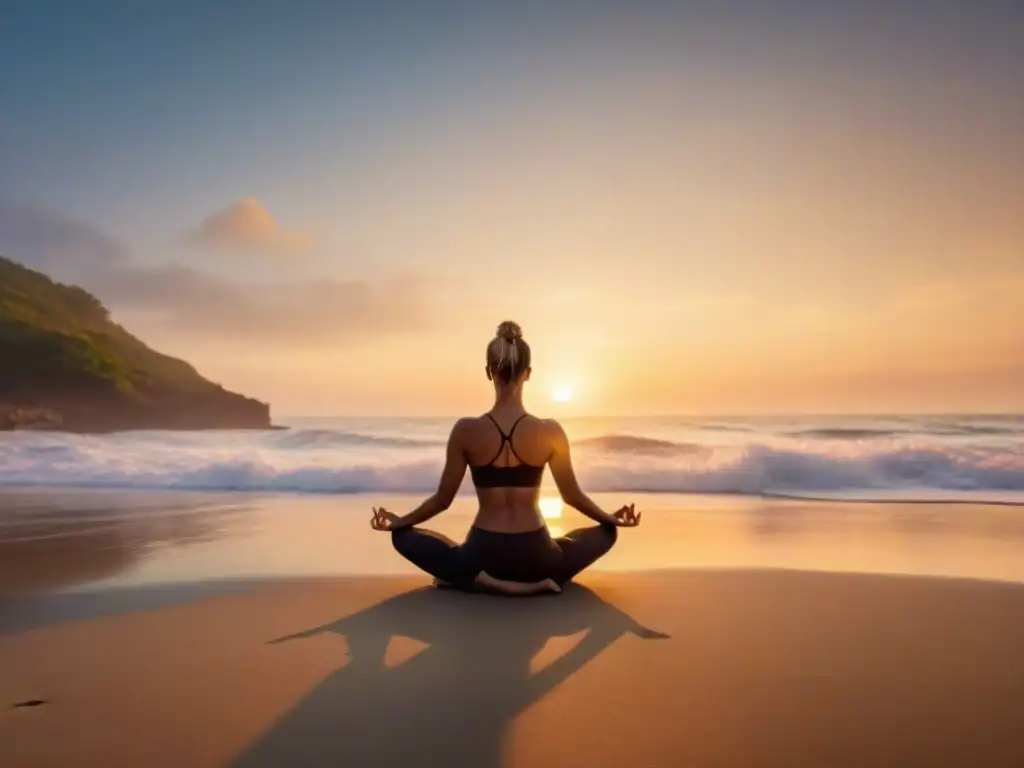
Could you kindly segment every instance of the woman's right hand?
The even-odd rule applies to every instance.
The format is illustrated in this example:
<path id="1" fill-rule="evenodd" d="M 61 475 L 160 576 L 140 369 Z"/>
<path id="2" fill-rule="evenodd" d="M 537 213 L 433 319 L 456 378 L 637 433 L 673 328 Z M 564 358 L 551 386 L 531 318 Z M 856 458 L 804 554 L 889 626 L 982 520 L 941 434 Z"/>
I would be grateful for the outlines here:
<path id="1" fill-rule="evenodd" d="M 631 504 L 624 506 L 612 514 L 616 527 L 634 527 L 638 526 L 641 520 L 642 513 L 635 511 L 635 505 Z"/>
<path id="2" fill-rule="evenodd" d="M 384 532 L 391 532 L 394 528 L 394 524 L 400 519 L 399 516 L 386 510 L 383 506 L 379 508 L 373 507 L 373 516 L 371 519 L 371 526 L 374 530 Z"/>

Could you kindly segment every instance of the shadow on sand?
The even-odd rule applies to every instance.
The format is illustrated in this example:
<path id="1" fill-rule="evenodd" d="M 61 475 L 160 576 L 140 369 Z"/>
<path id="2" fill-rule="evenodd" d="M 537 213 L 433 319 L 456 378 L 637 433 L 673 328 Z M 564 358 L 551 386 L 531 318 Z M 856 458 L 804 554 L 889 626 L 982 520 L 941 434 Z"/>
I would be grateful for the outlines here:
<path id="1" fill-rule="evenodd" d="M 349 662 L 325 679 L 232 763 L 235 768 L 274 766 L 400 766 L 463 765 L 475 768 L 494 768 L 502 763 L 506 727 L 519 712 L 541 698 L 627 632 L 648 640 L 669 637 L 645 627 L 583 586 L 572 585 L 560 595 L 525 599 L 504 599 L 425 588 L 401 594 L 338 621 L 270 641 L 276 643 L 295 641 L 330 632 L 346 637 Z M 573 648 L 533 674 L 530 662 L 551 638 L 570 636 L 586 632 Z M 385 654 L 392 637 L 408 637 L 428 646 L 393 669 L 385 665 Z"/>

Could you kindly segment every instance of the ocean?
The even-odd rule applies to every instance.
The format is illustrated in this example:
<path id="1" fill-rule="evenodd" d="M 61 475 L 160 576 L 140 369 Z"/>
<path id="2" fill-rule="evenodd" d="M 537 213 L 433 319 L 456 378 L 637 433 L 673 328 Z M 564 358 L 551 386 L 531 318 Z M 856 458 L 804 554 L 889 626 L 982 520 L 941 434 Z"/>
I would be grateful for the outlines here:
<path id="1" fill-rule="evenodd" d="M 1024 504 L 1024 415 L 701 418 L 672 417 L 564 419 L 572 441 L 577 474 L 587 491 L 783 497 L 860 501 L 953 501 Z M 287 429 L 270 431 L 130 432 L 102 435 L 79 435 L 48 432 L 0 432 L 0 487 L 257 492 L 294 494 L 429 493 L 435 488 L 443 459 L 443 446 L 453 419 L 393 418 L 296 418 L 283 421 Z M 467 474 L 461 493 L 472 491 Z"/>

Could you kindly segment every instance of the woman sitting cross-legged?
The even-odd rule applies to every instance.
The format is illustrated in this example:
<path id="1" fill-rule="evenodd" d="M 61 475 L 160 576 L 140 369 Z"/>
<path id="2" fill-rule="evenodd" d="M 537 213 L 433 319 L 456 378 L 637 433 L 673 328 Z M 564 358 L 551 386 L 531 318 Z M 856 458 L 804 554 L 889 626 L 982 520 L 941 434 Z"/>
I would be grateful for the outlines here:
<path id="1" fill-rule="evenodd" d="M 495 387 L 495 406 L 482 416 L 459 419 L 452 429 L 448 440 L 446 461 L 437 492 L 404 517 L 375 506 L 371 523 L 374 530 L 390 532 L 396 551 L 435 578 L 435 583 L 465 589 L 478 588 L 514 595 L 556 591 L 612 548 L 616 541 L 618 528 L 638 526 L 641 516 L 630 504 L 611 514 L 604 512 L 581 490 L 574 473 L 567 436 L 557 421 L 537 418 L 525 412 L 522 388 L 531 375 L 530 349 L 516 324 L 504 321 L 486 351 L 486 375 Z M 468 466 L 476 489 L 480 508 L 465 541 L 460 545 L 437 533 L 418 526 L 450 507 Z M 539 488 L 545 466 L 549 466 L 563 501 L 598 523 L 594 526 L 580 529 L 552 539 L 539 509 Z"/>

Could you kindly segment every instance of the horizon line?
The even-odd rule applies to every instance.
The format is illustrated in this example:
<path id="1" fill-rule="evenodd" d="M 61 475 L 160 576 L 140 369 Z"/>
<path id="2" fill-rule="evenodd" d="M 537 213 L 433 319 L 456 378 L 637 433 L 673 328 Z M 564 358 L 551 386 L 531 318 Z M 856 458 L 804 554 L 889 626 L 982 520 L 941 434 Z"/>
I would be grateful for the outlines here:
<path id="1" fill-rule="evenodd" d="M 1024 411 L 961 411 L 882 412 L 863 411 L 853 412 L 826 411 L 804 412 L 727 413 L 718 414 L 672 413 L 630 414 L 615 413 L 611 414 L 572 414 L 558 417 L 564 419 L 691 419 L 697 420 L 803 418 L 945 418 L 961 417 L 982 418 L 1024 418 Z M 466 414 L 448 414 L 426 415 L 333 413 L 316 415 L 306 414 L 291 414 L 278 416 L 277 419 L 405 419 L 434 420 L 463 418 Z"/>

